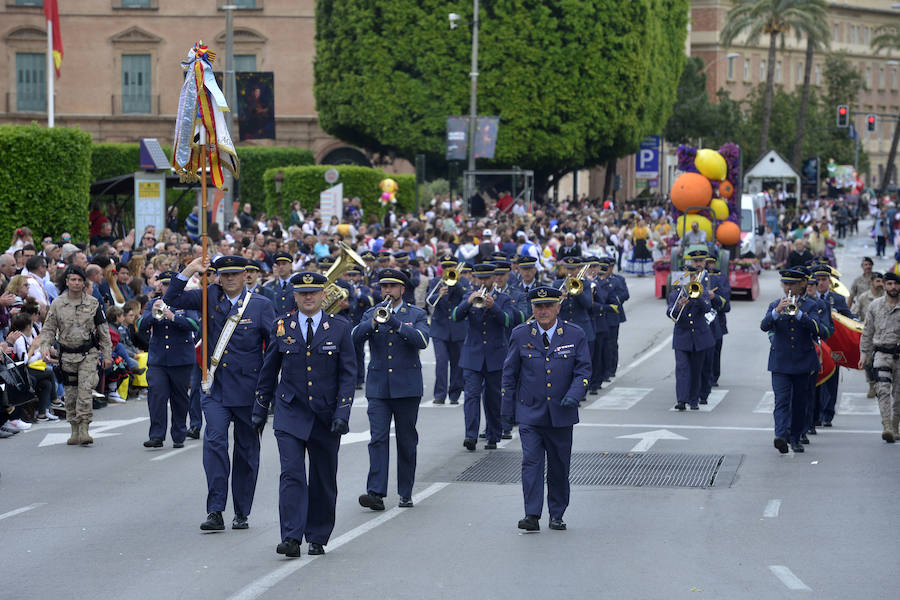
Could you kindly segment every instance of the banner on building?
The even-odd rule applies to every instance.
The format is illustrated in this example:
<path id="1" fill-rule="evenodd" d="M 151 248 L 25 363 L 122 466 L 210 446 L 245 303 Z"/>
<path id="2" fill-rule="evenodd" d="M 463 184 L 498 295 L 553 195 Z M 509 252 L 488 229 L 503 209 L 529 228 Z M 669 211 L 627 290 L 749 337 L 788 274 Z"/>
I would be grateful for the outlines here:
<path id="1" fill-rule="evenodd" d="M 275 124 L 274 98 L 274 72 L 269 72 L 235 72 L 238 112 L 239 136 L 240 141 L 255 139 L 275 139 L 276 135 Z"/>

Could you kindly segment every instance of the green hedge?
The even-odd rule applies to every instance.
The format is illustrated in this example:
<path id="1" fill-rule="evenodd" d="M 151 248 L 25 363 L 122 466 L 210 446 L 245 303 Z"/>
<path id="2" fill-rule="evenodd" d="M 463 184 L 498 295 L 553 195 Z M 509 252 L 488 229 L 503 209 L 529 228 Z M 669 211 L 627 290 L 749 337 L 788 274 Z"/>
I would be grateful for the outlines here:
<path id="1" fill-rule="evenodd" d="M 281 167 L 266 170 L 264 176 L 265 200 L 265 210 L 268 215 L 279 214 L 287 221 L 291 202 L 299 201 L 303 209 L 308 212 L 319 207 L 319 194 L 332 186 L 324 180 L 325 171 L 334 168 L 341 174 L 338 183 L 344 184 L 344 198 L 360 197 L 365 214 L 382 216 L 385 212 L 379 201 L 382 192 L 379 187 L 380 181 L 388 176 L 398 182 L 397 201 L 397 212 L 407 212 L 413 210 L 415 203 L 415 175 L 388 174 L 378 169 L 360 166 L 343 165 L 339 166 L 317 165 L 315 166 Z M 278 206 L 279 198 L 275 192 L 274 177 L 278 171 L 282 171 L 284 178 L 281 197 L 282 206 Z"/>
<path id="2" fill-rule="evenodd" d="M 51 129 L 35 124 L 28 126 L 0 126 L 0 232 L 0 244 L 6 244 L 16 227 L 27 226 L 31 228 L 38 243 L 43 235 L 52 235 L 56 240 L 63 231 L 69 231 L 76 241 L 87 241 L 91 172 L 91 139 L 89 134 L 80 130 L 59 127 Z"/>
<path id="3" fill-rule="evenodd" d="M 133 143 L 97 143 L 92 145 L 91 162 L 91 181 L 93 182 L 118 176 L 133 173 L 140 170 L 140 157 L 139 144 Z M 171 148 L 166 145 L 163 149 L 167 157 L 171 156 Z"/>
<path id="4" fill-rule="evenodd" d="M 266 205 L 266 196 L 263 184 L 263 175 L 266 170 L 272 168 L 290 166 L 311 165 L 315 163 L 313 154 L 310 150 L 291 147 L 269 147 L 248 146 L 236 148 L 240 164 L 239 190 L 241 203 L 250 202 L 255 215 L 262 206 Z"/>

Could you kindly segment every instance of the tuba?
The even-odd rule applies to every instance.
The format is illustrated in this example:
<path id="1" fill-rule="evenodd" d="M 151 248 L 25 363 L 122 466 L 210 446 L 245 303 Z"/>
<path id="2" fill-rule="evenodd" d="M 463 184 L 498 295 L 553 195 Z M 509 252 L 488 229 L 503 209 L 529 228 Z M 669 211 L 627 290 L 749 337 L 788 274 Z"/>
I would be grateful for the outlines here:
<path id="1" fill-rule="evenodd" d="M 334 283 L 352 267 L 354 262 L 365 271 L 366 266 L 363 260 L 345 242 L 340 242 L 340 254 L 336 261 L 325 274 L 327 281 L 325 292 L 322 303 L 322 308 L 324 312 L 331 314 L 338 312 L 340 302 L 349 296 L 348 291 Z"/>

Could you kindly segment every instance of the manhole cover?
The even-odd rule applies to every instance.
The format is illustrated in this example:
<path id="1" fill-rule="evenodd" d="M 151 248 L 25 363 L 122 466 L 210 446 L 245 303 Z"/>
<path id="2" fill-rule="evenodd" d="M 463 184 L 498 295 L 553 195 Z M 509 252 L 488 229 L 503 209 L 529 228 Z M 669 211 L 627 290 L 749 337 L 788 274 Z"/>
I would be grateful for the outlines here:
<path id="1" fill-rule="evenodd" d="M 730 485 L 740 461 L 740 457 L 730 457 L 717 454 L 618 453 L 608 452 L 572 453 L 570 480 L 571 485 L 596 486 L 657 487 L 678 487 L 697 488 L 726 487 Z M 456 477 L 457 482 L 482 482 L 506 484 L 519 482 L 521 474 L 521 452 L 493 452 L 468 468 Z"/>

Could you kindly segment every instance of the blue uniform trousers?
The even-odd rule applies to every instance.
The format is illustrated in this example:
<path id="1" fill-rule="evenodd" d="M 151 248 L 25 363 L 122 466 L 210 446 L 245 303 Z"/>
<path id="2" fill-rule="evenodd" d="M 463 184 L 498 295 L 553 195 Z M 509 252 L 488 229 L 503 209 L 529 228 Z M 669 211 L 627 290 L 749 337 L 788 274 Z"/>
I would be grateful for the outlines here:
<path id="1" fill-rule="evenodd" d="M 201 401 L 206 424 L 204 432 L 203 463 L 208 485 L 207 512 L 223 511 L 226 505 L 229 473 L 231 474 L 233 507 L 236 514 L 248 516 L 252 506 L 259 466 L 259 440 L 251 422 L 252 406 L 224 406 L 222 402 L 203 393 Z M 234 439 L 233 464 L 229 461 L 228 448 L 228 435 L 229 425 L 234 422 Z"/>
<path id="2" fill-rule="evenodd" d="M 835 415 L 836 402 L 838 395 L 839 373 L 840 367 L 836 366 L 833 374 L 821 387 L 826 387 L 827 398 L 822 397 L 824 401 L 821 413 L 821 418 L 823 422 L 832 422 Z"/>
<path id="3" fill-rule="evenodd" d="M 701 385 L 703 362 L 709 352 L 705 350 L 695 351 L 688 351 L 675 349 L 676 398 L 678 403 L 697 405 L 699 400 Z"/>
<path id="4" fill-rule="evenodd" d="M 772 385 L 774 396 L 774 409 L 773 414 L 776 437 L 787 438 L 790 431 L 790 441 L 794 443 L 798 442 L 801 435 L 805 433 L 806 415 L 810 375 L 806 373 L 792 374 L 772 372 Z"/>
<path id="5" fill-rule="evenodd" d="M 390 454 L 389 438 L 391 418 L 394 422 L 397 451 L 397 478 L 398 494 L 402 497 L 411 497 L 415 479 L 416 459 L 418 436 L 416 427 L 420 398 L 416 397 L 382 399 L 378 398 L 368 398 L 367 414 L 369 419 L 371 436 L 368 446 L 370 466 L 367 482 L 367 492 L 382 497 L 387 495 Z"/>
<path id="6" fill-rule="evenodd" d="M 609 352 L 609 333 L 598 333 L 591 345 L 591 357 L 592 371 L 591 382 L 589 388 L 591 390 L 600 388 L 606 376 L 607 365 L 605 361 L 607 353 Z"/>
<path id="7" fill-rule="evenodd" d="M 363 385 L 365 381 L 365 374 L 366 370 L 365 365 L 365 341 L 358 343 L 354 343 L 355 353 L 357 365 L 357 386 Z"/>
<path id="8" fill-rule="evenodd" d="M 613 325 L 615 326 L 610 326 L 609 337 L 611 341 L 610 348 L 610 355 L 606 358 L 607 362 L 607 378 L 611 378 L 615 376 L 617 370 L 619 359 L 619 325 Z"/>
<path id="9" fill-rule="evenodd" d="M 802 433 L 806 433 L 813 425 L 820 414 L 821 410 L 818 398 L 822 392 L 822 386 L 817 386 L 818 373 L 814 373 L 809 376 L 809 381 L 807 389 L 807 393 L 805 426 Z"/>
<path id="10" fill-rule="evenodd" d="M 292 537 L 300 542 L 305 535 L 307 542 L 326 545 L 334 528 L 337 491 L 336 478 L 340 437 L 327 431 L 322 424 L 313 425 L 307 442 L 284 431 L 275 430 L 275 435 L 278 445 L 281 467 L 279 490 L 279 508 L 281 539 Z M 304 461 L 308 452 L 309 458 L 309 475 L 308 480 Z"/>
<path id="11" fill-rule="evenodd" d="M 703 400 L 707 400 L 710 394 L 714 377 L 715 346 L 703 351 L 704 356 L 703 360 L 699 398 Z"/>
<path id="12" fill-rule="evenodd" d="M 200 429 L 202 425 L 203 421 L 201 403 L 201 370 L 199 365 L 195 363 L 192 368 L 190 382 L 189 411 L 189 419 L 190 427 Z"/>
<path id="13" fill-rule="evenodd" d="M 545 459 L 547 468 L 547 501 L 550 518 L 562 518 L 569 503 L 570 494 L 569 475 L 571 455 L 573 427 L 547 427 L 519 424 L 519 433 L 523 454 L 521 475 L 526 515 L 541 516 L 543 505 L 544 473 Z"/>
<path id="14" fill-rule="evenodd" d="M 188 388 L 192 365 L 174 366 L 166 366 L 150 365 L 147 370 L 148 394 L 148 407 L 150 419 L 149 438 L 165 439 L 166 435 L 167 415 L 167 407 L 171 406 L 171 438 L 173 442 L 184 442 L 186 435 L 186 424 L 189 400 L 188 395 Z"/>
<path id="15" fill-rule="evenodd" d="M 502 370 L 488 371 L 483 365 L 481 370 L 463 369 L 465 381 L 465 397 L 464 406 L 465 438 L 478 439 L 483 396 L 484 411 L 486 424 L 485 431 L 486 441 L 495 443 L 500 440 L 501 430 L 500 418 L 501 386 Z"/>
<path id="16" fill-rule="evenodd" d="M 721 352 L 723 344 L 723 337 L 717 340 L 714 349 L 714 359 L 712 369 L 712 382 L 717 384 L 721 373 Z"/>
<path id="17" fill-rule="evenodd" d="M 443 401 L 448 395 L 448 371 L 449 373 L 449 396 L 452 401 L 458 399 L 464 388 L 463 369 L 459 366 L 460 352 L 463 342 L 440 340 L 432 337 L 431 339 L 434 349 L 436 363 L 435 372 L 434 399 Z"/>

